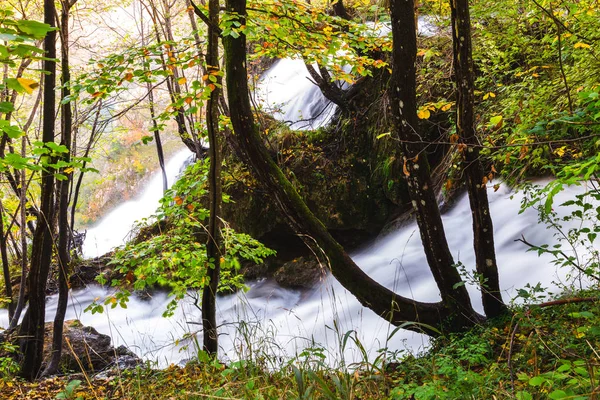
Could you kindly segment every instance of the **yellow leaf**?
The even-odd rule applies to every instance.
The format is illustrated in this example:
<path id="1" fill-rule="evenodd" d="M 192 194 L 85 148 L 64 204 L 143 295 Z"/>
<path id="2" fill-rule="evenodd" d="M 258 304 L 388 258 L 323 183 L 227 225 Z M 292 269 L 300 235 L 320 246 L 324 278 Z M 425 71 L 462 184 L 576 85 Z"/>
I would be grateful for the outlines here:
<path id="1" fill-rule="evenodd" d="M 583 49 L 587 49 L 591 48 L 591 46 L 587 44 L 582 42 L 579 42 L 574 45 L 574 48 L 578 49 L 579 48 Z"/>
<path id="2" fill-rule="evenodd" d="M 418 118 L 421 119 L 428 119 L 430 116 L 430 111 L 427 109 L 421 109 L 417 114 Z"/>
<path id="3" fill-rule="evenodd" d="M 188 80 L 184 77 L 180 77 L 182 78 L 179 78 L 177 82 L 181 85 L 185 84 L 187 81 Z"/>
<path id="4" fill-rule="evenodd" d="M 28 94 L 32 94 L 33 90 L 37 88 L 40 84 L 35 81 L 30 79 L 24 78 L 16 78 L 19 83 Z"/>
<path id="5" fill-rule="evenodd" d="M 448 103 L 446 104 L 441 107 L 441 111 L 447 111 L 451 108 L 452 104 L 453 103 Z"/>
<path id="6" fill-rule="evenodd" d="M 67 167 L 64 171 L 64 173 L 69 174 L 73 172 L 74 170 L 74 168 L 70 167 L 68 169 Z"/>

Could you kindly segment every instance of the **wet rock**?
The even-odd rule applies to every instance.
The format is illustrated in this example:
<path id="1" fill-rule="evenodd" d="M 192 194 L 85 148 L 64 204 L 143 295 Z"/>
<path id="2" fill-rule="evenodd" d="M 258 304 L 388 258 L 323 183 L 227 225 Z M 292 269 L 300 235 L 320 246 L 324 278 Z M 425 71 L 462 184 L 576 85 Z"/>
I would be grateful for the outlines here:
<path id="1" fill-rule="evenodd" d="M 326 267 L 313 258 L 303 257 L 298 257 L 284 264 L 274 275 L 275 280 L 280 286 L 290 288 L 308 289 L 313 287 L 317 283 L 325 276 L 327 272 Z"/>
<path id="2" fill-rule="evenodd" d="M 111 267 L 106 265 L 110 260 L 110 255 L 99 257 L 82 261 L 81 264 L 75 266 L 73 273 L 70 278 L 70 285 L 71 289 L 78 289 L 83 288 L 90 284 L 97 284 L 96 278 L 101 274 L 108 271 L 112 271 Z"/>
<path id="3" fill-rule="evenodd" d="M 111 344 L 111 340 L 110 336 L 100 333 L 94 327 L 84 326 L 77 320 L 70 320 L 65 322 L 64 327 L 63 345 L 60 366 L 61 370 L 67 371 L 88 372 L 96 372 L 113 367 L 117 367 L 121 369 L 132 368 L 142 363 L 142 360 L 132 352 L 123 346 L 119 346 L 116 350 Z M 44 354 L 46 360 L 50 360 L 53 323 L 47 323 L 45 336 L 46 340 Z"/>

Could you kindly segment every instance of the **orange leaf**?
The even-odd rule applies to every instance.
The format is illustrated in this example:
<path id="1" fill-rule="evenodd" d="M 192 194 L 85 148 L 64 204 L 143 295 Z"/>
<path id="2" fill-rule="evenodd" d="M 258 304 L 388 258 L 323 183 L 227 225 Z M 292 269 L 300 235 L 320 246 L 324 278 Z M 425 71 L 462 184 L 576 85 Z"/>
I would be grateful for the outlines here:
<path id="1" fill-rule="evenodd" d="M 184 100 L 185 103 L 189 105 L 190 104 L 191 104 L 193 99 L 191 98 L 193 97 L 186 97 Z"/>
<path id="2" fill-rule="evenodd" d="M 177 196 L 174 199 L 176 204 L 179 205 L 181 205 L 183 203 L 183 199 L 181 197 Z"/>
<path id="3" fill-rule="evenodd" d="M 407 177 L 410 176 L 410 173 L 407 167 L 407 160 L 408 159 L 404 158 L 403 168 L 403 172 Z"/>

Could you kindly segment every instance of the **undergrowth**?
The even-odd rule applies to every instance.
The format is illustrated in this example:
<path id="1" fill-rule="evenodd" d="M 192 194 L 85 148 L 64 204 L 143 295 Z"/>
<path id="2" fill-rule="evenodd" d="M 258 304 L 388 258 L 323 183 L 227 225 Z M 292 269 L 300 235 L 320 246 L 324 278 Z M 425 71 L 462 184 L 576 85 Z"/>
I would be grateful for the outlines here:
<path id="1" fill-rule="evenodd" d="M 598 378 L 600 362 L 600 305 L 597 290 L 591 290 L 539 305 L 515 308 L 509 317 L 478 326 L 468 332 L 436 339 L 428 353 L 417 357 L 410 355 L 400 360 L 381 362 L 364 360 L 351 367 L 330 368 L 317 347 L 306 350 L 290 361 L 273 360 L 264 363 L 271 355 L 255 353 L 255 361 L 245 360 L 225 364 L 200 352 L 197 359 L 183 367 L 173 366 L 163 370 L 156 370 L 147 366 L 121 372 L 109 377 L 77 375 L 51 378 L 31 384 L 6 375 L 0 382 L 1 399 L 52 399 L 56 398 L 87 399 L 381 399 L 592 399 L 600 397 Z"/>

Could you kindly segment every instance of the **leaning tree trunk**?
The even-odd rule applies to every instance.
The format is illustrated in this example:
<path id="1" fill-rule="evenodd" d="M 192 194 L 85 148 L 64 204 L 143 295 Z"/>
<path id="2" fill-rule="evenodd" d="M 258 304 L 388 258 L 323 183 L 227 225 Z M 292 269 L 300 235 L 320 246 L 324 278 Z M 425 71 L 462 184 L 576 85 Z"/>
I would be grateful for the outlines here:
<path id="1" fill-rule="evenodd" d="M 53 207 L 54 175 L 43 170 L 41 180 L 41 198 L 39 215 L 33 239 L 31 266 L 27 282 L 29 297 L 29 307 L 24 317 L 19 334 L 21 341 L 21 350 L 23 357 L 20 374 L 26 379 L 32 380 L 37 377 L 41 367 L 43 355 L 45 313 L 46 285 L 52 257 L 53 235 L 51 223 L 54 213 Z M 54 142 L 54 130 L 55 100 L 54 93 L 56 82 L 56 51 L 55 47 L 56 31 L 49 31 L 44 40 L 45 59 L 43 63 L 43 69 L 46 74 L 44 80 L 44 94 L 42 136 L 43 143 Z M 55 26 L 55 9 L 53 0 L 44 0 L 44 22 L 53 27 Z M 42 158 L 43 164 L 51 164 L 51 158 L 45 154 Z"/>
<path id="2" fill-rule="evenodd" d="M 364 305 L 393 324 L 400 325 L 408 321 L 417 323 L 402 325 L 407 329 L 426 332 L 432 335 L 438 334 L 450 317 L 454 317 L 452 329 L 461 329 L 464 324 L 472 324 L 477 317 L 466 298 L 445 295 L 445 302 L 435 303 L 418 302 L 398 295 L 379 284 L 362 271 L 332 237 L 320 220 L 315 217 L 280 169 L 271 158 L 261 138 L 254 120 L 249 100 L 246 63 L 246 38 L 243 32 L 237 32 L 238 38 L 228 35 L 223 38 L 225 52 L 226 82 L 232 124 L 236 136 L 257 179 L 268 189 L 288 220 L 290 224 L 321 257 L 330 268 L 334 277 Z M 241 26 L 246 24 L 246 0 L 227 0 L 227 11 L 234 15 L 238 15 Z M 460 282 L 459 278 L 449 281 L 453 283 Z M 461 306 L 457 308 L 448 307 L 455 304 Z M 467 317 L 461 317 L 466 311 Z"/>
<path id="3" fill-rule="evenodd" d="M 474 70 L 473 66 L 469 6 L 467 0 L 451 0 L 451 9 L 453 36 L 454 67 L 457 95 L 457 107 L 456 130 L 461 142 L 467 145 L 463 151 L 464 167 L 473 222 L 474 244 L 477 272 L 479 276 L 484 310 L 487 317 L 495 317 L 507 311 L 507 307 L 503 302 L 499 286 L 498 273 L 494 244 L 493 226 L 489 208 L 487 193 L 486 179 L 480 156 L 480 145 L 476 134 L 474 116 Z"/>
<path id="4" fill-rule="evenodd" d="M 219 220 L 222 199 L 220 178 L 221 164 L 220 152 L 221 146 L 219 135 L 219 103 L 221 80 L 220 74 L 218 49 L 219 43 L 219 34 L 215 28 L 219 23 L 219 0 L 209 0 L 209 6 L 208 45 L 206 59 L 206 71 L 211 79 L 205 80 L 211 89 L 210 97 L 207 102 L 206 119 L 209 144 L 209 205 L 210 209 L 208 233 L 208 238 L 206 247 L 208 263 L 207 271 L 208 285 L 203 289 L 202 300 L 203 344 L 204 350 L 211 354 L 217 354 L 218 348 L 218 337 L 216 317 L 216 295 L 218 287 L 220 271 L 221 225 Z"/>
<path id="5" fill-rule="evenodd" d="M 412 0 L 391 0 L 390 7 L 393 41 L 393 51 L 392 58 L 393 70 L 390 85 L 390 107 L 393 118 L 394 132 L 399 140 L 403 155 L 405 179 L 416 215 L 421 238 L 428 263 L 438 287 L 444 304 L 450 310 L 455 310 L 454 314 L 456 327 L 471 325 L 479 320 L 480 316 L 473 310 L 469 296 L 455 264 L 448 245 L 432 182 L 424 144 L 418 131 L 416 92 L 416 29 L 414 17 L 414 5 Z"/>

